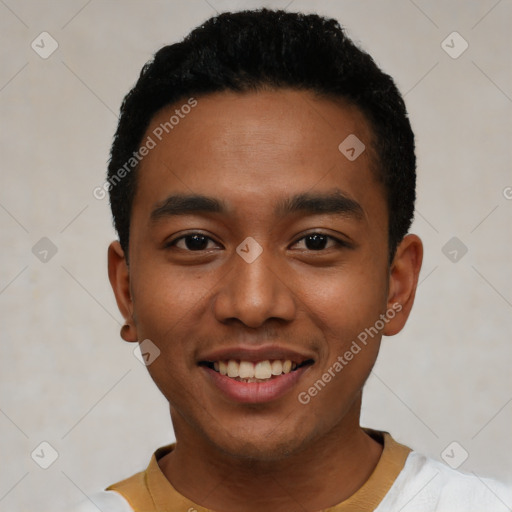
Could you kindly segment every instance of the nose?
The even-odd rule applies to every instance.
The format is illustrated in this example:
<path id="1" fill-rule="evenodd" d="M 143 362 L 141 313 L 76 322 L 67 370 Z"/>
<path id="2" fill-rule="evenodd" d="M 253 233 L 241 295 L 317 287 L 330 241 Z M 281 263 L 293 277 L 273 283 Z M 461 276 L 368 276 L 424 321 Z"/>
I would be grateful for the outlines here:
<path id="1" fill-rule="evenodd" d="M 275 319 L 290 322 L 296 315 L 296 302 L 291 286 L 287 283 L 282 271 L 280 272 L 276 265 L 264 251 L 255 261 L 248 263 L 237 254 L 233 255 L 233 266 L 220 284 L 220 288 L 214 299 L 213 309 L 216 319 L 223 323 L 237 320 L 250 328 L 257 328 L 263 325 L 268 319 Z"/>

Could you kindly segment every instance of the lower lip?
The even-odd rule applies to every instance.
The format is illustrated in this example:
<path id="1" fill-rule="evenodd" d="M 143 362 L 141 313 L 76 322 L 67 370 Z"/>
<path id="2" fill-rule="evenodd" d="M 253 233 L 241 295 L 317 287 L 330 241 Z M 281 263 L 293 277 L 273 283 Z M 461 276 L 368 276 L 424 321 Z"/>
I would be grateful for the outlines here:
<path id="1" fill-rule="evenodd" d="M 293 388 L 304 373 L 311 365 L 308 365 L 297 369 L 289 373 L 274 377 L 265 382 L 257 383 L 251 383 L 241 382 L 220 373 L 206 366 L 200 366 L 205 370 L 208 377 L 229 399 L 241 403 L 264 403 L 279 399 L 286 394 Z"/>

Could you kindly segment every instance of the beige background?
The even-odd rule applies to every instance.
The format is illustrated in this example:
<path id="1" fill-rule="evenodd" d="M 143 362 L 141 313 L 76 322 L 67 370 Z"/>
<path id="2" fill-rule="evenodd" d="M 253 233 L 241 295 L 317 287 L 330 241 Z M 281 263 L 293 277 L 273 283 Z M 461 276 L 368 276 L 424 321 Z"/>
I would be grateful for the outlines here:
<path id="1" fill-rule="evenodd" d="M 0 0 L 0 104 L 2 139 L 0 206 L 2 261 L 0 268 L 1 353 L 0 444 L 0 511 L 52 511 L 145 467 L 154 448 L 173 440 L 166 404 L 133 353 L 133 345 L 123 344 L 118 335 L 121 321 L 106 277 L 106 247 L 114 237 L 107 200 L 94 199 L 92 189 L 102 184 L 120 102 L 137 77 L 141 67 L 160 46 L 177 40 L 216 11 L 267 5 L 323 13 L 337 18 L 394 78 L 405 95 L 418 143 L 419 175 L 417 219 L 413 229 L 426 243 L 426 255 L 415 309 L 403 334 L 385 340 L 379 362 L 367 385 L 362 424 L 390 431 L 397 439 L 438 459 L 451 441 L 457 441 L 451 460 L 470 454 L 459 469 L 512 481 L 512 394 L 510 333 L 512 325 L 512 182 L 510 142 L 512 138 L 511 32 L 512 2 L 508 0 L 450 1 L 230 1 L 212 0 L 146 1 L 76 0 L 70 1 Z M 457 59 L 450 57 L 440 43 L 456 30 L 470 45 Z M 45 30 L 58 42 L 58 49 L 45 60 L 30 47 Z M 469 249 L 454 263 L 441 250 L 454 235 Z M 58 451 L 58 459 L 45 471 L 31 459 L 49 462 L 50 449 L 38 446 L 44 440 Z M 58 253 L 45 255 L 43 246 L 32 247 L 44 236 L 51 240 Z M 452 37 L 447 42 L 456 52 L 462 42 Z"/>

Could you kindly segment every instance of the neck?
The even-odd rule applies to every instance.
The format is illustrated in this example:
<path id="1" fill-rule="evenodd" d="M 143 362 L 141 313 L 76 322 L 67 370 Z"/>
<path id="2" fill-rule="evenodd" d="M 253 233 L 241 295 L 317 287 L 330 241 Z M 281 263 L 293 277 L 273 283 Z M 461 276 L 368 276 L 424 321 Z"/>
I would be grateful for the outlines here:
<path id="1" fill-rule="evenodd" d="M 291 509 L 319 510 L 333 506 L 345 500 L 357 491 L 367 480 L 375 468 L 382 452 L 382 446 L 365 433 L 359 425 L 359 404 L 349 417 L 326 434 L 298 452 L 279 460 L 269 461 L 247 460 L 234 457 L 218 449 L 186 425 L 182 425 L 173 417 L 177 441 L 175 449 L 159 461 L 160 468 L 177 491 L 199 505 L 224 512 L 239 512 L 241 502 L 245 512 L 254 512 L 268 509 L 277 512 L 287 512 Z"/>

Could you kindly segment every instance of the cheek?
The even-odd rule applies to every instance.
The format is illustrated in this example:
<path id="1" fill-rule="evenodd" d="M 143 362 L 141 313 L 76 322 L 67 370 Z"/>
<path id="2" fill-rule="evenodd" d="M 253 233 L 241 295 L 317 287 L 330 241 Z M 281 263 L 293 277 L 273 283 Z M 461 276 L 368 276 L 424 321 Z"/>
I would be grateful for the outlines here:
<path id="1" fill-rule="evenodd" d="M 336 282 L 329 281 L 321 293 L 309 293 L 308 308 L 321 330 L 324 341 L 324 352 L 318 367 L 305 382 L 298 397 L 299 403 L 306 404 L 311 417 L 315 419 L 318 428 L 329 428 L 348 412 L 359 394 L 377 358 L 380 345 L 380 333 L 376 334 L 372 329 L 382 313 L 386 295 L 381 291 L 383 284 L 371 279 L 340 279 Z"/>
<path id="2" fill-rule="evenodd" d="M 173 268 L 169 265 L 155 263 L 153 257 L 153 263 L 140 265 L 132 275 L 144 277 L 139 280 L 136 276 L 132 281 L 132 288 L 137 324 L 138 334 L 146 336 L 172 334 L 175 329 L 179 330 L 192 321 L 192 317 L 197 316 L 199 310 L 204 307 L 205 298 L 212 285 L 208 272 L 202 271 L 194 272 L 189 269 L 183 270 Z"/>
<path id="3" fill-rule="evenodd" d="M 367 266 L 357 266 L 360 268 L 344 269 L 338 269 L 334 274 L 314 277 L 303 275 L 300 281 L 301 285 L 296 291 L 296 296 L 303 298 L 305 308 L 330 341 L 329 345 L 339 351 L 343 349 L 346 343 L 357 337 L 360 332 L 374 325 L 386 306 L 387 288 L 386 274 Z"/>
<path id="4" fill-rule="evenodd" d="M 208 288 L 202 279 L 184 279 L 177 270 L 170 273 L 169 266 L 149 265 L 138 268 L 139 275 L 143 275 L 145 279 L 133 282 L 134 310 L 135 308 L 137 335 L 139 340 L 149 339 L 158 347 L 159 355 L 147 368 L 154 382 L 172 406 L 182 409 L 195 402 L 201 391 L 193 377 L 194 373 L 197 369 L 193 355 L 194 337 L 197 333 L 201 315 L 200 311 L 204 311 L 205 305 L 204 299 Z"/>
<path id="5" fill-rule="evenodd" d="M 193 352 L 195 345 L 194 338 L 197 334 L 206 310 L 208 291 L 211 287 L 204 278 L 190 278 L 190 272 L 186 279 L 176 270 L 170 271 L 169 266 L 149 265 L 138 268 L 139 275 L 144 275 L 144 278 L 134 282 L 132 287 L 136 320 L 137 336 L 139 340 L 149 339 L 157 346 L 160 352 L 158 358 L 148 366 L 148 371 L 156 384 L 169 401 L 177 397 L 192 397 L 196 393 L 195 382 L 191 375 L 197 370 Z"/>

